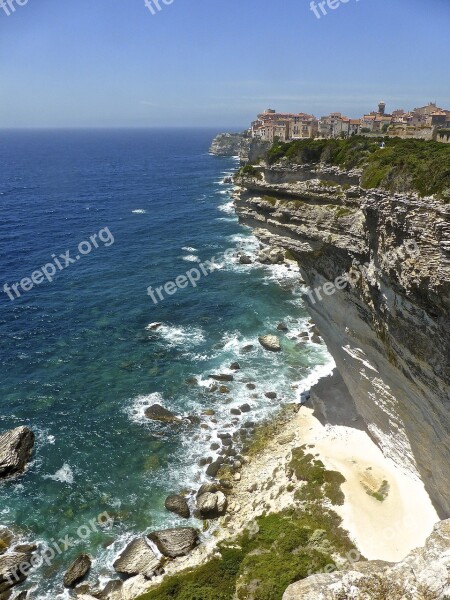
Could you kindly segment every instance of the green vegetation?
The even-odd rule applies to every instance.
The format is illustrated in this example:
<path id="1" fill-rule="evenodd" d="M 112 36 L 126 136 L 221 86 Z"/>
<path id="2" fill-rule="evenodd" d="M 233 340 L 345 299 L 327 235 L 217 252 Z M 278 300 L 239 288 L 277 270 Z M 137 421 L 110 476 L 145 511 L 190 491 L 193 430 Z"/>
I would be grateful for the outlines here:
<path id="1" fill-rule="evenodd" d="M 346 533 L 341 527 L 341 518 L 334 512 L 323 506 L 322 500 L 327 497 L 335 504 L 340 504 L 343 499 L 339 486 L 346 480 L 338 473 L 326 470 L 320 461 L 316 461 L 312 455 L 305 453 L 305 446 L 294 450 L 289 469 L 290 475 L 306 482 L 301 489 L 308 488 L 308 501 L 300 506 L 294 502 L 292 507 L 278 514 L 265 514 L 258 518 L 236 539 L 219 544 L 220 558 L 215 558 L 204 565 L 168 578 L 157 588 L 141 596 L 140 600 L 232 600 L 236 597 L 240 600 L 281 600 L 284 592 L 289 585 L 316 572 L 330 572 L 336 568 L 335 560 L 337 555 L 344 557 L 356 549 Z M 294 408 L 286 405 L 281 419 L 260 428 L 250 450 L 252 455 L 258 453 L 282 428 L 283 419 L 288 419 Z M 287 488 L 293 492 L 296 486 L 290 484 Z"/>
<path id="2" fill-rule="evenodd" d="M 416 140 L 405 140 L 397 138 L 369 138 L 362 136 L 355 136 L 347 139 L 301 140 L 285 143 L 275 143 L 267 154 L 267 162 L 272 165 L 282 158 L 294 164 L 312 164 L 321 163 L 338 166 L 348 169 L 357 167 L 363 169 L 361 186 L 368 189 L 380 187 L 393 192 L 417 191 L 422 195 L 443 195 L 446 199 L 450 185 L 450 145 L 432 141 Z M 381 140 L 385 142 L 385 148 L 380 147 Z"/>
<path id="3" fill-rule="evenodd" d="M 257 169 L 252 165 L 247 165 L 245 166 L 240 168 L 236 175 L 236 177 L 242 176 L 254 178 L 258 179 L 262 179 L 262 175 L 259 169 Z"/>
<path id="4" fill-rule="evenodd" d="M 295 496 L 298 500 L 310 502 L 321 502 L 327 497 L 333 505 L 342 505 L 344 502 L 344 495 L 341 489 L 341 484 L 345 482 L 345 478 L 338 471 L 328 471 L 320 460 L 316 460 L 312 454 L 305 454 L 306 445 L 293 449 L 290 465 L 291 470 L 298 480 L 305 482 L 303 486 L 297 491 Z"/>
<path id="5" fill-rule="evenodd" d="M 264 197 L 263 195 L 263 200 L 268 203 L 272 206 L 275 206 L 277 202 L 277 199 L 273 197 L 265 195 Z"/>
<path id="6" fill-rule="evenodd" d="M 389 491 L 390 487 L 388 481 L 384 480 L 380 486 L 378 490 L 374 491 L 369 488 L 370 487 L 365 486 L 365 487 L 367 494 L 373 497 L 377 500 L 381 502 L 382 502 L 387 498 Z"/>
<path id="7" fill-rule="evenodd" d="M 306 577 L 311 573 L 327 570 L 329 572 L 336 565 L 331 555 L 335 552 L 343 555 L 354 548 L 346 533 L 340 526 L 340 518 L 334 513 L 315 505 L 305 510 L 295 509 L 260 517 L 235 542 L 220 545 L 221 558 L 216 558 L 202 566 L 169 578 L 157 588 L 142 596 L 140 600 L 232 600 L 236 595 L 241 600 L 245 600 L 250 597 L 254 600 L 281 600 L 283 594 L 288 585 Z"/>

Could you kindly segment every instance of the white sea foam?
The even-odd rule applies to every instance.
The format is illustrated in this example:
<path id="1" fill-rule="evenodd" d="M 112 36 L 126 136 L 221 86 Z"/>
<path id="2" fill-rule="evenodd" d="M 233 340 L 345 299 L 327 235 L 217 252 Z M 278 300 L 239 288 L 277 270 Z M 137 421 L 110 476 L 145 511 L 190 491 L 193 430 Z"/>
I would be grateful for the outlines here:
<path id="1" fill-rule="evenodd" d="M 45 475 L 44 478 L 53 480 L 58 482 L 65 483 L 69 484 L 69 485 L 73 484 L 74 480 L 74 474 L 70 466 L 65 462 L 62 467 L 53 475 Z"/>
<path id="2" fill-rule="evenodd" d="M 146 214 L 147 212 L 146 210 L 142 209 L 136 209 L 131 211 L 133 212 L 131 213 L 136 214 Z"/>
<path id="3" fill-rule="evenodd" d="M 233 201 L 230 201 L 222 205 L 218 206 L 218 210 L 219 210 L 228 214 L 235 214 Z"/>
<path id="4" fill-rule="evenodd" d="M 125 407 L 125 412 L 133 422 L 141 424 L 147 424 L 150 422 L 145 415 L 145 410 L 154 404 L 164 405 L 164 400 L 161 394 L 157 392 L 139 396 L 133 399 L 129 405 Z"/>
<path id="5" fill-rule="evenodd" d="M 198 249 L 194 247 L 190 246 L 185 246 L 181 248 L 183 249 L 181 250 L 188 252 L 193 253 L 198 251 Z"/>
<path id="6" fill-rule="evenodd" d="M 163 324 L 158 329 L 154 330 L 155 335 L 159 335 L 162 339 L 166 341 L 169 347 L 177 347 L 191 348 L 199 344 L 205 340 L 205 337 L 202 329 L 197 327 L 172 326 L 172 325 Z M 148 330 L 152 325 L 151 323 L 147 328 Z"/>
<path id="7" fill-rule="evenodd" d="M 200 260 L 198 256 L 191 254 L 189 255 L 183 256 L 182 259 L 183 260 L 187 262 L 199 262 Z"/>

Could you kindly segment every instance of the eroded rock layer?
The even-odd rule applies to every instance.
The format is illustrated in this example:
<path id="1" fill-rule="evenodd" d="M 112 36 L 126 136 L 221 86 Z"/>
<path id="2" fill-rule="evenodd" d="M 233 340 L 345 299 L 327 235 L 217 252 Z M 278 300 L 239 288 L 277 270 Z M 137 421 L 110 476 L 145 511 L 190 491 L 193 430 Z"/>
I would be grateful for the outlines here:
<path id="1" fill-rule="evenodd" d="M 388 194 L 378 190 L 368 192 L 358 186 L 358 172 L 346 173 L 335 168 L 322 169 L 311 166 L 275 166 L 261 168 L 257 175 L 237 177 L 236 206 L 242 221 L 255 228 L 256 235 L 267 244 L 284 248 L 297 260 L 310 292 L 305 294 L 305 301 L 371 434 L 388 457 L 423 479 L 437 510 L 443 518 L 450 516 L 450 496 L 447 483 L 450 478 L 450 234 L 450 206 L 432 198 L 421 198 L 412 194 Z"/>

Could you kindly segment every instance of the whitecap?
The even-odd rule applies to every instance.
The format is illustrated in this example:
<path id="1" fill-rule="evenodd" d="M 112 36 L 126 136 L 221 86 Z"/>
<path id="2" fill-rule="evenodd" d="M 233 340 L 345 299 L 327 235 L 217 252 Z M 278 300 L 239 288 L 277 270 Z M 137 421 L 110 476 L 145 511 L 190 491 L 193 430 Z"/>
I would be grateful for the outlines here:
<path id="1" fill-rule="evenodd" d="M 144 423 L 148 424 L 150 422 L 145 415 L 145 410 L 154 404 L 164 405 L 164 400 L 162 396 L 158 391 L 147 395 L 141 395 L 133 399 L 130 405 L 125 408 L 125 412 L 132 421 L 140 424 Z"/>
<path id="2" fill-rule="evenodd" d="M 200 260 L 198 256 L 192 254 L 181 257 L 183 258 L 181 259 L 188 262 L 199 262 Z"/>
<path id="3" fill-rule="evenodd" d="M 54 475 L 48 475 L 44 476 L 44 479 L 49 479 L 63 483 L 72 484 L 74 481 L 74 474 L 70 466 L 66 462 Z"/>
<path id="4" fill-rule="evenodd" d="M 198 251 L 198 249 L 194 247 L 189 246 L 185 246 L 181 248 L 183 249 L 181 250 L 188 252 L 193 253 Z"/>
<path id="5" fill-rule="evenodd" d="M 228 214 L 235 214 L 234 203 L 235 202 L 231 201 L 219 206 L 218 205 L 218 210 L 219 210 Z"/>
<path id="6" fill-rule="evenodd" d="M 202 329 L 195 327 L 174 326 L 163 324 L 153 332 L 158 335 L 167 342 L 169 347 L 174 347 L 179 346 L 187 348 L 194 346 L 204 341 L 205 337 Z"/>
<path id="7" fill-rule="evenodd" d="M 142 209 L 136 209 L 131 211 L 133 212 L 131 213 L 136 214 L 146 214 L 147 212 L 146 210 Z"/>

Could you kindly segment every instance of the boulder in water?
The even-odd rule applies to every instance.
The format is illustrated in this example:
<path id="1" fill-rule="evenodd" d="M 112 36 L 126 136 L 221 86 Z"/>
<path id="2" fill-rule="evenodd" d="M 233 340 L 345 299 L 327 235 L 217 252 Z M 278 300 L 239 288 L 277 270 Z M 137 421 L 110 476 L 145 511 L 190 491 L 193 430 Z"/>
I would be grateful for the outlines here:
<path id="1" fill-rule="evenodd" d="M 145 416 L 149 419 L 167 423 L 179 422 L 179 417 L 170 411 L 158 404 L 155 404 L 145 410 Z"/>
<path id="2" fill-rule="evenodd" d="M 171 495 L 166 498 L 165 503 L 165 508 L 169 511 L 174 513 L 183 518 L 189 518 L 190 514 L 188 503 L 184 497 L 180 495 Z"/>
<path id="3" fill-rule="evenodd" d="M 91 558 L 85 554 L 81 554 L 76 558 L 67 571 L 64 576 L 64 586 L 68 588 L 72 587 L 82 580 L 86 576 L 90 569 L 92 564 Z"/>
<path id="4" fill-rule="evenodd" d="M 274 335 L 265 335 L 258 338 L 260 343 L 266 350 L 274 352 L 278 352 L 281 350 L 281 346 L 278 337 Z"/>
<path id="5" fill-rule="evenodd" d="M 33 450 L 35 437 L 33 432 L 26 427 L 23 426 L 7 431 L 0 435 L 0 477 L 7 477 L 22 472 L 25 468 L 31 457 Z"/>

